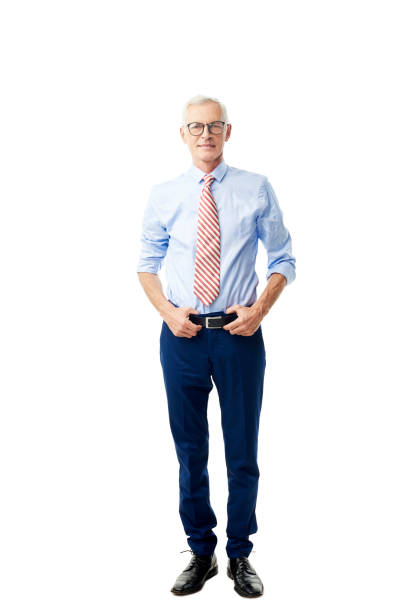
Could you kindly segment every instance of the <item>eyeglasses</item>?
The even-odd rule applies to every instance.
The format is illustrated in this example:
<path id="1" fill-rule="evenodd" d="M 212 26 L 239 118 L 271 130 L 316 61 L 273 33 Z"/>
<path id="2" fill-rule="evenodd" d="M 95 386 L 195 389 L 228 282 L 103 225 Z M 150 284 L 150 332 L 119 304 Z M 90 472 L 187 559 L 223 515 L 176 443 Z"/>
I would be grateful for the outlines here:
<path id="1" fill-rule="evenodd" d="M 197 122 L 193 122 L 188 124 L 183 124 L 187 126 L 189 131 L 191 135 L 197 136 L 202 134 L 204 130 L 205 125 L 207 125 L 208 129 L 211 134 L 220 134 L 223 132 L 226 122 L 222 121 L 216 121 L 206 124 Z"/>

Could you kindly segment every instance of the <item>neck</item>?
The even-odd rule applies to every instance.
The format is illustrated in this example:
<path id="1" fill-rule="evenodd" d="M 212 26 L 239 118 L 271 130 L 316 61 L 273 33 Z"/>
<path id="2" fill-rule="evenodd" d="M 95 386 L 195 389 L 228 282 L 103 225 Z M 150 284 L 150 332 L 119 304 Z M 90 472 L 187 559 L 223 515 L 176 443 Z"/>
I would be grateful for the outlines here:
<path id="1" fill-rule="evenodd" d="M 194 165 L 200 169 L 207 174 L 212 172 L 219 164 L 222 160 L 223 158 L 222 153 L 217 159 L 213 160 L 207 162 L 202 160 L 194 160 Z"/>

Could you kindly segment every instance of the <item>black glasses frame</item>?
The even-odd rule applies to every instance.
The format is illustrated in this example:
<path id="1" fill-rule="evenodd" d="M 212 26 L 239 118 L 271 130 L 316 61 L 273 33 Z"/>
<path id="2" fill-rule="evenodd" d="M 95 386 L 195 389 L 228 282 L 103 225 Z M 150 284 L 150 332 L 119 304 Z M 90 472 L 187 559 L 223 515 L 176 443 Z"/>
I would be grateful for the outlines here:
<path id="1" fill-rule="evenodd" d="M 204 131 L 205 126 L 207 125 L 210 133 L 213 134 L 212 129 L 212 125 L 216 123 L 222 123 L 223 125 L 222 131 L 218 133 L 222 133 L 225 128 L 226 122 L 224 121 L 213 121 L 215 122 L 208 123 L 196 122 L 192 122 L 188 124 L 184 124 L 186 125 L 188 129 L 190 134 L 194 136 L 202 135 Z M 202 129 L 200 133 L 198 134 L 192 134 L 190 128 L 191 124 L 192 126 L 194 124 L 198 124 L 202 125 Z M 217 133 L 214 134 L 217 135 Z"/>

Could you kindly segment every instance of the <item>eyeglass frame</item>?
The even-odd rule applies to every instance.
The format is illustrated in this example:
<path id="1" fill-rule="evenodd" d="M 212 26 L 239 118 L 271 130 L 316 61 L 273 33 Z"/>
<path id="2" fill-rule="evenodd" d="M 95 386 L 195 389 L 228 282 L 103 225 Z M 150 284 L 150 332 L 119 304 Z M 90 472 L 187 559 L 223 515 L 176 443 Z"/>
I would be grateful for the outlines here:
<path id="1" fill-rule="evenodd" d="M 184 123 L 183 125 L 187 127 L 190 134 L 190 135 L 195 136 L 200 136 L 204 133 L 205 127 L 206 126 L 208 126 L 208 130 L 210 134 L 214 135 L 218 135 L 223 133 L 225 129 L 225 126 L 229 124 L 228 123 L 224 121 L 218 120 L 208 123 L 199 122 L 195 121 L 188 124 Z M 189 126 L 193 124 L 198 123 L 202 125 L 202 130 L 200 134 L 191 134 L 190 128 Z M 215 134 L 211 131 L 210 126 L 215 123 L 221 123 L 223 124 L 223 128 L 221 132 L 219 134 Z"/>

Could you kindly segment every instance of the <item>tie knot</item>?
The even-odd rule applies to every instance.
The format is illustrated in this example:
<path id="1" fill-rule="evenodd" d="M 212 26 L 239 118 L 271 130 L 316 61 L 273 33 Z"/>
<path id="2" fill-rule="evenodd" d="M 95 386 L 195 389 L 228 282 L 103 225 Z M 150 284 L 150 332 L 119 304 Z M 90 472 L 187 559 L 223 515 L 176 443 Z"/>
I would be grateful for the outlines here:
<path id="1" fill-rule="evenodd" d="M 210 186 L 212 182 L 215 178 L 214 176 L 210 174 L 205 174 L 207 175 L 204 175 L 205 186 L 208 187 Z"/>

